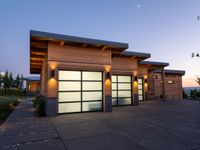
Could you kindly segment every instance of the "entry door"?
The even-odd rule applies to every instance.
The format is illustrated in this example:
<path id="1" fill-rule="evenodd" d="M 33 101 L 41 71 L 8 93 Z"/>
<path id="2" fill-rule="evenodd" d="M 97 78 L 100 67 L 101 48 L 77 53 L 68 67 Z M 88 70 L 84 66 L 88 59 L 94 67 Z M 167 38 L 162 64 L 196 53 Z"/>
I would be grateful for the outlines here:
<path id="1" fill-rule="evenodd" d="M 132 96 L 131 92 L 132 94 L 131 81 L 131 76 L 114 75 L 112 75 L 112 104 L 113 106 L 122 105 L 131 105 L 132 103 Z"/>
<path id="2" fill-rule="evenodd" d="M 140 78 L 138 80 L 138 97 L 139 101 L 143 101 L 144 99 L 144 97 L 143 94 L 144 96 L 143 91 L 143 80 L 144 79 Z"/>
<path id="3" fill-rule="evenodd" d="M 81 112 L 94 111 L 98 111 L 102 110 L 103 101 L 102 80 L 102 72 L 79 71 L 65 71 L 61 70 L 59 71 L 58 92 L 58 113 L 68 113 Z"/>

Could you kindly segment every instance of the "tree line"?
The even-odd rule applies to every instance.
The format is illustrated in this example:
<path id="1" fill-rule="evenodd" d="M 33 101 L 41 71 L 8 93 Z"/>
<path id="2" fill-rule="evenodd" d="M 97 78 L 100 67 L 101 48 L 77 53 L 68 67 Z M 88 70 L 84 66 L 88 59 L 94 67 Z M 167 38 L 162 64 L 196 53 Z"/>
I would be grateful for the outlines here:
<path id="1" fill-rule="evenodd" d="M 187 93 L 183 90 L 183 98 L 186 99 L 196 100 L 200 100 L 200 90 L 196 89 L 192 90 L 191 89 L 189 94 L 185 94 Z M 200 86 L 200 76 L 196 76 L 196 81 Z"/>
<path id="2" fill-rule="evenodd" d="M 1 75 L 0 73 L 0 85 L 3 85 L 3 88 L 15 88 L 22 89 L 23 87 L 23 82 L 24 80 L 23 75 L 19 75 L 19 73 L 14 79 L 12 73 L 7 71 L 6 71 L 4 75 Z"/>

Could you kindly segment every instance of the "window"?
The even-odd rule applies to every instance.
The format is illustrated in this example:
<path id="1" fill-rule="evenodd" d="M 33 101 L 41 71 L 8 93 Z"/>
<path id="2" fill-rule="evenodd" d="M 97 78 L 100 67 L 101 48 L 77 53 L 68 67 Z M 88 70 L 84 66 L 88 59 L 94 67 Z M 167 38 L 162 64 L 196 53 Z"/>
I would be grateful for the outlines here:
<path id="1" fill-rule="evenodd" d="M 168 84 L 174 84 L 174 81 L 170 80 L 169 79 Z"/>
<path id="2" fill-rule="evenodd" d="M 158 75 L 153 75 L 154 80 L 155 79 L 158 79 Z"/>

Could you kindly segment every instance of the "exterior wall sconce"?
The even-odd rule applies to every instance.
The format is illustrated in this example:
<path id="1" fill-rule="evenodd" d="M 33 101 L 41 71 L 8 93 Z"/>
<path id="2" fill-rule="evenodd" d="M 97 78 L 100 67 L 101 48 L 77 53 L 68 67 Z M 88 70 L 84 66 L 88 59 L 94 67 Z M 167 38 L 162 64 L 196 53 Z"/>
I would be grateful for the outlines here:
<path id="1" fill-rule="evenodd" d="M 55 70 L 51 70 L 51 78 L 54 78 L 55 76 Z"/>
<path id="2" fill-rule="evenodd" d="M 147 79 L 145 79 L 145 83 L 147 83 Z"/>
<path id="3" fill-rule="evenodd" d="M 111 77 L 111 76 L 110 72 L 106 72 L 105 78 L 108 79 L 112 78 Z"/>
<path id="4" fill-rule="evenodd" d="M 134 81 L 138 82 L 136 81 L 138 81 L 138 77 L 136 75 L 134 78 Z"/>

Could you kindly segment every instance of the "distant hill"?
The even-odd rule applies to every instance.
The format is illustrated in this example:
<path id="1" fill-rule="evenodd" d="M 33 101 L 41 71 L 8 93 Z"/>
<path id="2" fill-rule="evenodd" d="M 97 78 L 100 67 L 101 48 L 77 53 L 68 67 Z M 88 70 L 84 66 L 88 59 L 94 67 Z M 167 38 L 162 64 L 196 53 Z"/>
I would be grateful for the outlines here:
<path id="1" fill-rule="evenodd" d="M 194 89 L 200 90 L 200 89 L 199 85 L 198 87 L 185 87 L 183 88 L 187 95 L 188 94 L 189 94 L 191 90 L 196 90 Z"/>

